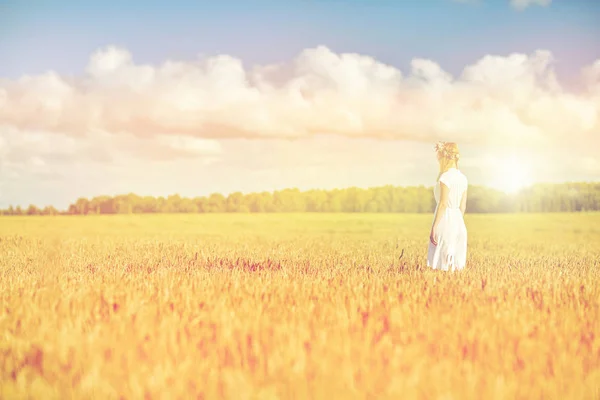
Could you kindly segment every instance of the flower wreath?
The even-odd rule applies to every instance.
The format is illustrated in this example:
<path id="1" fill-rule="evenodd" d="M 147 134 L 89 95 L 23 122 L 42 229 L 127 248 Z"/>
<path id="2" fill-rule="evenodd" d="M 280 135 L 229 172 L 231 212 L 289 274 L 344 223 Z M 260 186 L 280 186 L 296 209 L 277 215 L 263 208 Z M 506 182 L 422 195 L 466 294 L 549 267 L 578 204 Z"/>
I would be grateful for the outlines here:
<path id="1" fill-rule="evenodd" d="M 450 160 L 454 159 L 454 160 L 458 161 L 460 157 L 458 153 L 452 153 L 450 149 L 446 147 L 446 142 L 441 141 L 437 143 L 436 143 L 434 147 L 435 151 L 443 157 Z"/>

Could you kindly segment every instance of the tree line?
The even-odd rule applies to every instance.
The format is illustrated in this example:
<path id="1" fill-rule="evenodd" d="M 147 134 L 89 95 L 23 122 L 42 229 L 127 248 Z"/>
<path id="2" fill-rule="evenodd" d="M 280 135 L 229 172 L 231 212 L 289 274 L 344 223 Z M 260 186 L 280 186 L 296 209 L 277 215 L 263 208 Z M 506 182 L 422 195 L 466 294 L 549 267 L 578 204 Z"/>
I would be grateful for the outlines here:
<path id="1" fill-rule="evenodd" d="M 353 187 L 342 189 L 301 191 L 297 189 L 287 189 L 278 191 L 244 194 L 237 192 L 227 196 L 217 193 L 206 196 L 192 198 L 182 197 L 176 194 L 166 197 L 156 197 L 128 194 L 113 196 L 99 196 L 91 199 L 80 198 L 65 210 L 61 211 L 51 206 L 42 208 L 32 205 L 24 209 L 18 206 L 0 210 L 0 215 L 67 215 L 165 213 L 212 213 L 229 212 L 252 213 L 297 212 L 343 212 L 396 213 L 432 213 L 436 207 L 431 187 L 420 186 L 414 187 L 399 187 L 389 185 L 365 189 Z M 483 186 L 468 186 L 467 213 L 546 212 L 576 212 L 600 210 L 600 183 L 564 183 L 562 184 L 536 184 L 512 195 Z"/>

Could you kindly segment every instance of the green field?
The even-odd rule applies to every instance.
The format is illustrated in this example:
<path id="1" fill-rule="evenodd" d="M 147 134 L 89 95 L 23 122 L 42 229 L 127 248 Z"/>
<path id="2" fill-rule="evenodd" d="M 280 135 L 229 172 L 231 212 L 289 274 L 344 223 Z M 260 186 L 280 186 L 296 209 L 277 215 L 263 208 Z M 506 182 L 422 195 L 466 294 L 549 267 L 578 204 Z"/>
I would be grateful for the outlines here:
<path id="1" fill-rule="evenodd" d="M 297 398 L 358 399 L 599 399 L 600 391 L 600 213 L 466 215 L 469 244 L 467 270 L 455 274 L 428 270 L 425 259 L 432 215 L 402 214 L 200 214 L 28 217 L 0 217 L 0 398 L 78 398 L 141 399 L 203 398 L 260 399 Z"/>

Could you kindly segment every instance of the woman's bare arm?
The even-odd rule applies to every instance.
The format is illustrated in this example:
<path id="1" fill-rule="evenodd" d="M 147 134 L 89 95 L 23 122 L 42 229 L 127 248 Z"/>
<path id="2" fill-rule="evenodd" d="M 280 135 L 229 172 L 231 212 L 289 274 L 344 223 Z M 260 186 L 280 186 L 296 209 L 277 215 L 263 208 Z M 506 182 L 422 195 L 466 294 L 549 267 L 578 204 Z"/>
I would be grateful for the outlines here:
<path id="1" fill-rule="evenodd" d="M 440 181 L 440 200 L 437 206 L 435 218 L 431 231 L 430 236 L 430 241 L 435 245 L 437 245 L 437 237 L 436 231 L 439 223 L 444 213 L 448 206 L 448 200 L 449 188 L 444 184 Z"/>

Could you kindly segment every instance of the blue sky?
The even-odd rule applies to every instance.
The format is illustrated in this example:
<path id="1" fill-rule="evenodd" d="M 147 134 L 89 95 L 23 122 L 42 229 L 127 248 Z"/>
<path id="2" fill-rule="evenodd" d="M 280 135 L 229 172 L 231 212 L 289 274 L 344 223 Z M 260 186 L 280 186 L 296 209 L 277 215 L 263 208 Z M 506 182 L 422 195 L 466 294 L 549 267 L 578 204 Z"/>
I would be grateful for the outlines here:
<path id="1" fill-rule="evenodd" d="M 356 52 L 371 56 L 405 70 L 413 57 L 436 59 L 448 72 L 459 73 L 464 66 L 487 54 L 529 53 L 539 48 L 551 50 L 557 59 L 557 73 L 568 79 L 580 65 L 588 64 L 600 56 L 600 46 L 595 46 L 600 36 L 600 2 L 592 0 L 555 0 L 547 7 L 532 5 L 521 12 L 511 8 L 507 0 L 483 0 L 463 2 L 449 0 L 405 1 L 382 0 L 360 1 L 307 0 L 299 1 L 111 1 L 4 1 L 0 13 L 0 76 L 16 77 L 26 73 L 37 73 L 51 69 L 62 73 L 75 74 L 83 70 L 91 50 L 109 44 L 121 45 L 129 49 L 139 63 L 157 63 L 167 58 L 190 59 L 199 54 L 212 55 L 222 53 L 235 55 L 248 64 L 277 62 L 289 59 L 305 48 L 324 44 L 336 52 Z"/>
<path id="2" fill-rule="evenodd" d="M 237 1 L 0 1 L 0 205 L 51 204 L 63 208 L 78 197 L 133 192 L 143 195 L 206 195 L 213 192 L 258 191 L 297 187 L 303 189 L 387 185 L 432 185 L 438 170 L 431 148 L 436 140 L 458 141 L 462 154 L 460 167 L 472 183 L 507 189 L 538 182 L 600 181 L 600 105 L 600 0 L 530 0 L 530 6 L 518 10 L 509 0 Z M 170 60 L 182 61 L 177 68 L 163 66 Z M 271 64 L 284 64 L 274 70 L 265 67 Z M 201 65 L 199 59 L 213 60 Z"/>

